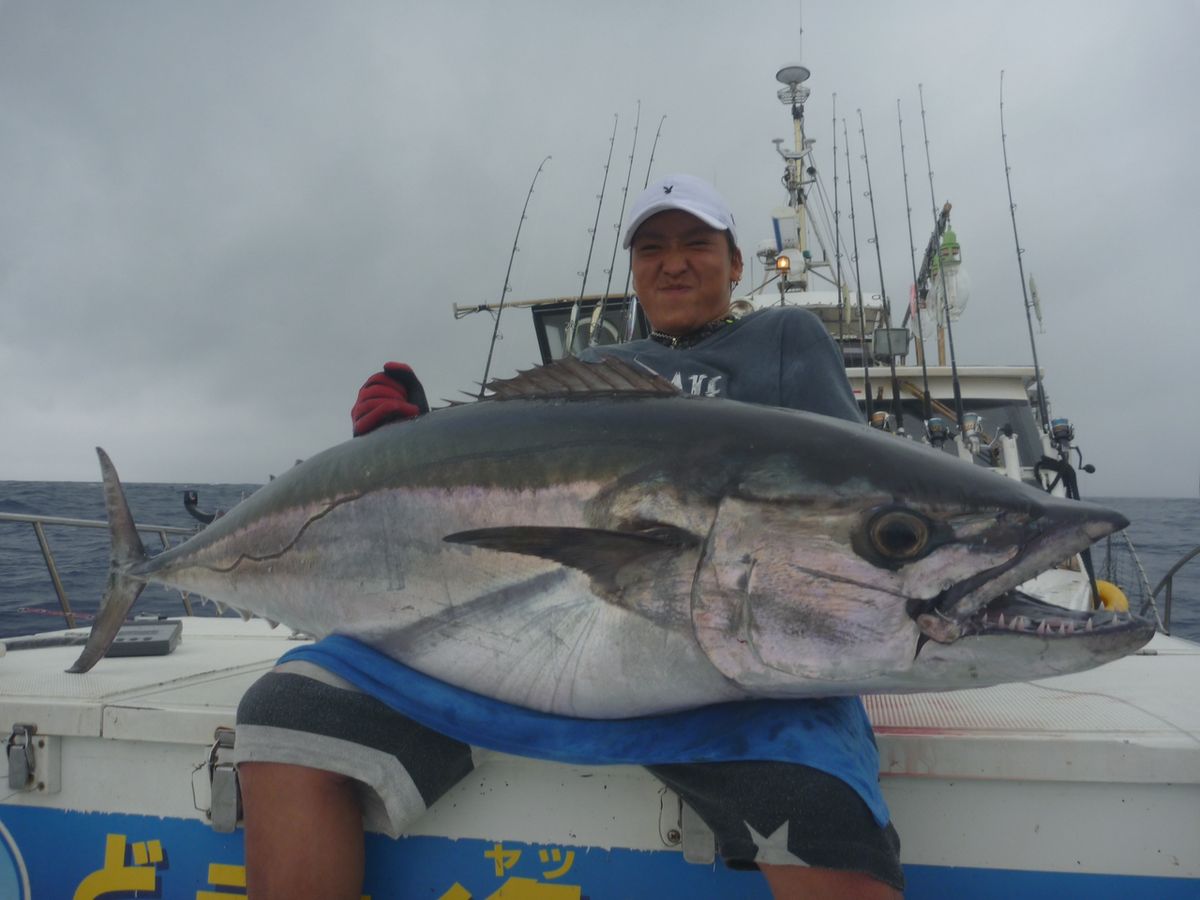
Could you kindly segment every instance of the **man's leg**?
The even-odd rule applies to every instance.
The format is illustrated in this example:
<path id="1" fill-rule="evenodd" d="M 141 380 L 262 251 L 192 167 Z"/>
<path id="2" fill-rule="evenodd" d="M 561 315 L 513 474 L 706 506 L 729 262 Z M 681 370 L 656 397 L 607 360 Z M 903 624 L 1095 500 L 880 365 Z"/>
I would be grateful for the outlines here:
<path id="1" fill-rule="evenodd" d="M 252 900 L 341 897 L 359 900 L 363 877 L 364 818 L 370 828 L 396 837 L 473 767 L 470 747 L 405 717 L 332 674 L 309 663 L 288 662 L 263 676 L 247 691 L 239 705 L 234 753 L 242 789 L 249 895 Z"/>
<path id="2" fill-rule="evenodd" d="M 243 763 L 238 770 L 243 803 L 248 897 L 253 900 L 359 900 L 363 880 L 364 840 L 362 812 L 353 780 L 336 773 L 294 765 L 274 763 Z"/>
<path id="3" fill-rule="evenodd" d="M 769 886 L 775 900 L 901 900 L 903 895 L 901 891 L 862 873 L 820 868 L 808 868 L 791 865 L 763 865 L 758 866 Z"/>

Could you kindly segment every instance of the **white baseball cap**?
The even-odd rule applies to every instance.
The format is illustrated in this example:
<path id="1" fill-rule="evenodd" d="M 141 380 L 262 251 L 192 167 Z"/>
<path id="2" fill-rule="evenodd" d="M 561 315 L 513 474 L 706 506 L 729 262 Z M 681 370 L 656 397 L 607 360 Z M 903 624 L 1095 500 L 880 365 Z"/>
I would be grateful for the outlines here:
<path id="1" fill-rule="evenodd" d="M 669 210 L 681 210 L 694 216 L 716 230 L 728 230 L 735 244 L 737 240 L 733 215 L 725 201 L 710 184 L 694 176 L 682 173 L 665 177 L 648 186 L 634 201 L 629 214 L 623 240 L 623 247 L 628 249 L 637 230 L 647 219 L 658 213 Z"/>

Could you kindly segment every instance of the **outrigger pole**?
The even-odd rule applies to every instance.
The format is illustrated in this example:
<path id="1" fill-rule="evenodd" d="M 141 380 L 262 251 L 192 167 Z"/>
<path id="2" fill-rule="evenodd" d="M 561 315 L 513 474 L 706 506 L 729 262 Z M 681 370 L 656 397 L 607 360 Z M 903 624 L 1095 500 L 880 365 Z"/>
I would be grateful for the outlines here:
<path id="1" fill-rule="evenodd" d="M 850 218 L 852 227 L 853 249 L 853 257 L 856 283 L 857 303 L 859 322 L 860 352 L 862 356 L 862 362 L 864 382 L 864 392 L 866 399 L 866 415 L 869 422 L 873 413 L 873 399 L 869 373 L 869 358 L 867 352 L 865 333 L 865 318 L 860 277 L 856 226 L 855 219 L 848 135 L 845 120 L 842 119 L 847 165 L 847 179 L 850 202 Z"/>
<path id="2" fill-rule="evenodd" d="M 606 300 L 611 289 L 616 257 L 621 240 L 621 228 L 623 221 L 624 211 L 627 201 L 637 144 L 640 122 L 640 111 L 641 103 L 638 99 L 632 145 L 627 172 L 627 178 L 622 193 L 622 200 L 621 207 L 615 227 L 616 232 L 610 265 L 607 271 L 608 277 L 605 290 L 593 311 L 592 319 L 588 342 L 589 346 L 594 346 L 597 341 L 603 320 Z"/>
<path id="3" fill-rule="evenodd" d="M 636 298 L 630 294 L 630 287 L 632 272 L 630 267 L 627 277 L 624 292 L 627 301 L 621 334 L 623 341 L 627 342 L 632 340 L 636 322 L 636 314 L 638 303 Z M 667 116 L 664 114 L 660 119 L 652 145 L 643 186 L 643 190 L 647 187 L 662 126 Z"/>
<path id="4" fill-rule="evenodd" d="M 579 314 L 583 298 L 586 292 L 586 284 L 596 237 L 611 161 L 619 117 L 614 113 L 614 122 L 607 159 L 604 168 L 604 174 L 601 191 L 598 197 L 598 202 L 594 226 L 590 229 L 591 238 L 582 278 L 581 289 L 579 297 L 574 304 L 569 318 L 564 355 L 570 355 L 574 351 Z"/>
<path id="5" fill-rule="evenodd" d="M 509 281 L 516 253 L 518 249 L 518 241 L 522 226 L 526 218 L 527 209 L 538 177 L 541 173 L 546 162 L 550 160 L 551 156 L 547 155 L 540 163 L 531 182 L 521 213 L 517 228 L 502 290 L 495 317 L 494 327 L 484 372 L 480 387 L 479 399 L 482 399 L 485 392 L 498 333 L 500 317 L 504 306 L 506 296 L 510 289 Z"/>
<path id="6" fill-rule="evenodd" d="M 873 231 L 872 241 L 875 247 L 880 281 L 880 290 L 889 337 L 888 352 L 894 416 L 898 435 L 904 435 L 903 414 L 900 396 L 900 388 L 896 370 L 895 357 L 891 343 L 891 334 L 892 320 L 890 307 L 885 288 L 873 195 L 864 125 L 861 109 L 857 109 L 860 125 L 860 135 L 863 147 L 863 158 L 868 184 L 867 196 L 871 211 Z"/>
<path id="7" fill-rule="evenodd" d="M 914 308 L 916 313 L 918 340 L 918 355 L 922 370 L 923 389 L 922 402 L 922 416 L 924 421 L 928 421 L 931 416 L 930 396 L 921 308 L 926 296 L 917 297 L 920 283 L 917 276 L 915 249 L 912 227 L 912 209 L 909 195 L 900 101 L 897 99 L 897 110 L 908 233 L 910 244 L 910 260 L 913 278 L 913 287 L 912 308 L 906 312 L 902 323 L 905 327 Z"/>
<path id="8" fill-rule="evenodd" d="M 964 415 L 960 381 L 958 376 L 950 316 L 949 299 L 945 284 L 945 265 L 939 263 L 939 276 L 942 281 L 942 290 L 946 330 L 949 345 L 953 392 L 955 401 L 955 412 L 959 434 L 962 434 L 964 427 Z M 935 223 L 935 238 L 930 242 L 934 252 L 940 254 L 940 239 L 949 217 L 950 203 L 945 204 L 940 217 L 937 209 L 933 183 L 933 176 L 926 123 L 926 114 L 923 99 L 923 87 L 919 83 L 918 88 L 920 99 L 921 114 L 932 209 Z"/>
<path id="9" fill-rule="evenodd" d="M 1032 322 L 1030 297 L 1026 291 L 1026 281 L 1023 269 L 1023 250 L 1020 245 L 1015 214 L 1016 205 L 1013 201 L 1010 176 L 1010 167 L 1008 163 L 1006 145 L 1006 135 L 1004 126 L 1003 77 L 1005 73 L 1001 69 L 1000 86 L 1000 120 L 1002 136 L 1002 148 L 1005 167 L 1005 175 L 1018 264 L 1035 373 L 1039 413 L 1043 432 L 1049 432 L 1049 419 L 1043 383 L 1037 355 L 1036 344 Z"/>

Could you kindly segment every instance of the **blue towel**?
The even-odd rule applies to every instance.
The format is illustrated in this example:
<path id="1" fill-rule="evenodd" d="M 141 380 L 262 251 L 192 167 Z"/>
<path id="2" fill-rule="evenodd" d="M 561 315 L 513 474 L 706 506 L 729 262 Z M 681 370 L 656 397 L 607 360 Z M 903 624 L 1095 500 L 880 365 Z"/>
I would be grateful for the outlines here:
<path id="1" fill-rule="evenodd" d="M 845 697 L 793 700 L 763 700 L 732 702 L 673 713 L 625 719 L 580 719 L 538 712 L 491 699 L 422 674 L 352 638 L 334 634 L 314 644 L 302 645 L 286 653 L 280 661 L 304 660 L 336 674 L 397 711 L 437 731 L 469 744 L 512 754 L 572 764 L 657 764 L 743 760 L 767 760 L 799 763 L 822 770 L 846 782 L 861 796 L 882 828 L 890 818 L 878 784 L 879 760 L 870 724 L 859 698 Z"/>

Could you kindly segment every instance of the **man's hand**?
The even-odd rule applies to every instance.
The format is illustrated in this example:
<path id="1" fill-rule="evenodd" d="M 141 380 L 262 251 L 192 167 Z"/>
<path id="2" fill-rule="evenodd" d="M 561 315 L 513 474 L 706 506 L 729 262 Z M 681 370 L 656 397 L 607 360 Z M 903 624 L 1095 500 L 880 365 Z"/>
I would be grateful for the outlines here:
<path id="1" fill-rule="evenodd" d="M 408 365 L 395 362 L 387 362 L 382 371 L 371 376 L 364 384 L 352 409 L 353 435 L 357 437 L 364 435 L 389 422 L 416 417 L 429 411 L 423 387 Z"/>

